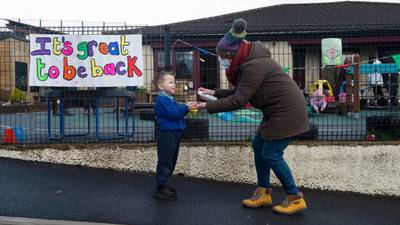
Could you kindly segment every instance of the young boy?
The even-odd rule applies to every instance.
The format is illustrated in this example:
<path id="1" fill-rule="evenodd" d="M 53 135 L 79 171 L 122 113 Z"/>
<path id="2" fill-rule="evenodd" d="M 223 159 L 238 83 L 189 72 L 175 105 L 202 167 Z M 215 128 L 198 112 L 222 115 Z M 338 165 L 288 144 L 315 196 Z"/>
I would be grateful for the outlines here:
<path id="1" fill-rule="evenodd" d="M 153 81 L 154 86 L 158 92 L 155 103 L 155 113 L 157 122 L 159 126 L 159 131 L 157 135 L 157 149 L 158 161 L 156 171 L 156 175 L 157 187 L 154 193 L 154 197 L 157 198 L 167 200 L 176 200 L 177 198 L 176 190 L 168 186 L 168 179 L 174 171 L 177 160 L 179 149 L 179 145 L 185 126 L 185 120 L 184 116 L 188 113 L 189 108 L 195 108 L 197 104 L 194 102 L 188 102 L 186 105 L 177 103 L 175 99 L 171 96 L 175 94 L 176 89 L 174 73 L 170 72 L 161 72 L 156 74 Z"/>

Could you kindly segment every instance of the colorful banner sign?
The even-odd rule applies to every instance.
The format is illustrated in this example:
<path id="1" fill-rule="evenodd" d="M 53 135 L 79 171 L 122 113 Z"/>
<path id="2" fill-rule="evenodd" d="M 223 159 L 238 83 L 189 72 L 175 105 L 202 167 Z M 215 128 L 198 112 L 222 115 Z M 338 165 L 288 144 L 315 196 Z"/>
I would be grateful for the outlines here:
<path id="1" fill-rule="evenodd" d="M 323 66 L 330 65 L 340 65 L 343 63 L 342 52 L 342 43 L 340 38 L 326 38 L 321 40 L 322 58 L 322 64 Z"/>
<path id="2" fill-rule="evenodd" d="M 70 87 L 110 87 L 143 86 L 143 80 L 142 35 L 62 35 L 30 34 L 30 61 L 29 86 L 47 86 Z"/>

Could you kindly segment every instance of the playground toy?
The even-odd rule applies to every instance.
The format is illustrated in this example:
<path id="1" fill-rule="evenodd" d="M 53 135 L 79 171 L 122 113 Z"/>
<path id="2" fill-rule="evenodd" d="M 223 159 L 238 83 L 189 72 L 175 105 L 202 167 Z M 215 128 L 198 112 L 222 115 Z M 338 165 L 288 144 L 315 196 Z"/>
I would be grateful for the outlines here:
<path id="1" fill-rule="evenodd" d="M 229 122 L 248 123 L 260 123 L 261 121 L 262 112 L 248 109 L 240 109 L 242 110 L 227 112 L 222 112 L 217 114 L 218 118 Z"/>
<path id="2" fill-rule="evenodd" d="M 5 144 L 12 144 L 23 143 L 24 141 L 25 136 L 24 133 L 24 128 L 20 126 L 15 126 L 17 127 L 8 127 L 4 129 L 2 136 L 2 143 Z"/>
<path id="3" fill-rule="evenodd" d="M 327 80 L 315 80 L 312 85 L 309 86 L 309 94 L 311 94 L 315 92 L 315 91 L 319 89 L 322 90 L 325 96 L 325 100 L 328 104 L 331 103 L 335 102 L 335 98 L 333 94 L 333 90 L 330 84 Z"/>
<path id="4" fill-rule="evenodd" d="M 6 144 L 16 144 L 17 142 L 16 134 L 15 133 L 13 129 L 11 128 L 6 128 L 3 133 L 2 136 L 2 143 L 4 144 L 8 143 Z"/>
<path id="5" fill-rule="evenodd" d="M 394 75 L 395 76 L 399 76 L 397 75 L 400 71 L 398 64 L 394 63 L 378 63 L 374 64 L 364 63 L 360 63 L 358 64 L 359 68 L 359 74 L 367 76 L 367 75 L 375 73 L 379 73 L 383 74 L 385 73 L 389 74 L 389 77 Z M 359 94 L 362 98 L 367 91 L 373 86 L 369 85 L 368 86 L 359 90 Z M 347 73 L 350 74 L 354 74 L 356 69 L 356 65 L 349 65 L 347 68 Z M 340 92 L 344 92 L 344 88 L 345 82 L 343 82 L 342 86 L 339 88 Z M 381 97 L 378 101 L 382 99 L 384 103 L 378 103 L 378 105 L 385 105 L 385 99 Z M 390 91 L 391 85 L 389 85 L 389 93 Z M 352 86 L 354 85 L 352 80 Z M 365 98 L 364 101 L 368 101 Z M 382 58 L 386 58 L 388 57 L 384 57 Z M 356 102 L 358 101 L 354 101 L 352 102 Z M 358 85 L 360 85 L 359 82 Z"/>
<path id="6" fill-rule="evenodd" d="M 368 75 L 369 74 L 377 72 L 380 73 L 395 73 L 400 72 L 396 64 L 392 63 L 384 63 L 382 64 L 360 64 L 360 74 Z M 347 69 L 347 73 L 350 74 L 354 74 L 354 66 L 349 66 Z"/>

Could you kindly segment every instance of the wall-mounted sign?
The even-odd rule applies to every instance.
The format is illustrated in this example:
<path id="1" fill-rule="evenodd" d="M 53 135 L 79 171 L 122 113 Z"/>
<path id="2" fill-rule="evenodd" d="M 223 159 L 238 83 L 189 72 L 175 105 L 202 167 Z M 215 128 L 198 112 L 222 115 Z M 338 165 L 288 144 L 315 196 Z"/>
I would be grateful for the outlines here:
<path id="1" fill-rule="evenodd" d="M 342 43 L 340 38 L 327 38 L 321 40 L 322 58 L 322 64 L 323 66 L 330 65 L 339 65 L 343 64 L 342 53 Z"/>
<path id="2" fill-rule="evenodd" d="M 62 35 L 30 34 L 30 61 L 29 84 L 31 86 L 87 87 L 112 87 L 139 86 L 143 85 L 143 68 L 142 45 L 142 35 Z"/>

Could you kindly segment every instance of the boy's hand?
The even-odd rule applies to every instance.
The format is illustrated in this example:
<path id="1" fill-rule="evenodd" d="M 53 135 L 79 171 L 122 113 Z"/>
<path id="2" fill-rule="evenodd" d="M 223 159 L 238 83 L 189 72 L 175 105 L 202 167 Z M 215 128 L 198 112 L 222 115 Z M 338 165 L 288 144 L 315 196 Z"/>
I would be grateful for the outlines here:
<path id="1" fill-rule="evenodd" d="M 192 109 L 197 109 L 197 104 L 199 104 L 195 101 L 190 101 L 185 104 L 188 106 L 189 110 Z"/>

